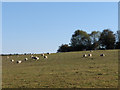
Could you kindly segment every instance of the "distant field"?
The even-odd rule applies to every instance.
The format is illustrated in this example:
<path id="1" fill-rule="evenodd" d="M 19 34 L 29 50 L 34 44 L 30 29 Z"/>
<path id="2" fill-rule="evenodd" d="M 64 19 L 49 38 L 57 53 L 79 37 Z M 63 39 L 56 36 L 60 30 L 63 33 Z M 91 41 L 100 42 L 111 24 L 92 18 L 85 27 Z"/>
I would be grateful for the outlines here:
<path id="1" fill-rule="evenodd" d="M 40 59 L 37 61 L 31 59 L 30 56 L 32 55 L 19 55 L 19 58 L 17 55 L 11 56 L 7 60 L 7 56 L 2 56 L 2 71 L 3 69 L 2 76 L 2 88 L 89 88 L 93 87 L 98 88 L 106 88 L 104 87 L 116 88 L 118 85 L 118 50 L 100 50 L 96 51 L 92 51 L 94 52 L 86 51 L 76 52 L 56 53 L 48 55 L 48 59 L 44 59 L 41 55 L 38 54 L 33 56 L 39 56 Z M 87 53 L 92 53 L 93 55 L 92 57 L 88 57 L 84 58 L 81 56 L 84 54 L 89 54 Z M 21 64 L 17 64 L 16 62 L 17 60 L 21 60 L 23 61 Z M 103 53 L 107 56 L 104 57 L 98 56 L 102 53 Z M 28 61 L 24 61 L 26 57 L 30 59 Z M 11 58 L 15 60 L 15 62 L 10 62 Z"/>

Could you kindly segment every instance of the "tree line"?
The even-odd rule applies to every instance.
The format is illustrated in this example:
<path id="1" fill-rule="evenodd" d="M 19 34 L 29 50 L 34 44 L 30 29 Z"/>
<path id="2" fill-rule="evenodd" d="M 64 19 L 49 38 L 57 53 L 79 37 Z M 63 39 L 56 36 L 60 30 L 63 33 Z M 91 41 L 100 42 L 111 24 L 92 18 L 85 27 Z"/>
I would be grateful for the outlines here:
<path id="1" fill-rule="evenodd" d="M 102 32 L 98 31 L 92 31 L 89 35 L 86 31 L 80 30 L 76 30 L 72 36 L 72 37 L 69 44 L 62 44 L 57 51 L 58 52 L 65 52 L 76 51 L 91 50 L 100 50 L 115 49 L 120 49 L 120 30 L 119 30 L 115 33 L 109 29 L 104 29 Z"/>

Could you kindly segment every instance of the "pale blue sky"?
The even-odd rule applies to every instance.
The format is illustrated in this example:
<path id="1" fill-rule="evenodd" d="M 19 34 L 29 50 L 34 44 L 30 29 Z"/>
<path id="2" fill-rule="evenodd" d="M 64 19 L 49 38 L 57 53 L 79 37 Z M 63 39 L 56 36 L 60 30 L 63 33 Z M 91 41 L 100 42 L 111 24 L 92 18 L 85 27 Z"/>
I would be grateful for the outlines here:
<path id="1" fill-rule="evenodd" d="M 58 48 L 61 44 L 66 44 L 70 43 L 70 41 L 71 37 L 75 30 L 79 29 L 84 30 L 89 33 L 94 30 L 98 30 L 101 31 L 108 28 L 115 32 L 118 30 L 118 3 L 116 2 L 101 2 L 103 3 L 97 2 L 84 2 L 86 3 L 81 2 L 77 2 L 65 3 L 66 2 L 57 3 L 53 2 L 49 3 L 38 2 L 34 3 L 33 2 L 29 3 L 30 2 L 24 3 L 14 3 L 11 2 L 7 3 L 3 3 L 2 10 L 2 27 L 3 25 L 2 34 L 2 44 L 3 48 L 2 53 L 35 53 L 56 52 Z"/>

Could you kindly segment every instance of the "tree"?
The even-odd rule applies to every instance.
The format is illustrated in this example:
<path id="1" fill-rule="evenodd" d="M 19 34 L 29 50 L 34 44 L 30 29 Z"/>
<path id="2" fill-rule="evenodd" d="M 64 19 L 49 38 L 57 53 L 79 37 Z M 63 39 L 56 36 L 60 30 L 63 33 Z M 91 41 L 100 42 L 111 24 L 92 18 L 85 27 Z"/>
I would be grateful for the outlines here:
<path id="1" fill-rule="evenodd" d="M 87 49 L 89 48 L 91 42 L 90 41 L 90 37 L 89 36 L 85 31 L 81 30 L 76 30 L 72 36 L 71 40 L 71 44 L 70 44 L 75 51 L 77 51 Z"/>
<path id="2" fill-rule="evenodd" d="M 100 31 L 92 31 L 90 35 L 91 42 L 92 48 L 92 49 L 96 49 L 99 48 L 99 40 L 101 33 Z"/>
<path id="3" fill-rule="evenodd" d="M 56 51 L 59 52 L 69 52 L 70 50 L 70 46 L 67 44 L 62 44 L 62 45 L 58 47 L 60 48 Z"/>
<path id="4" fill-rule="evenodd" d="M 102 32 L 99 40 L 100 44 L 102 47 L 102 48 L 109 49 L 114 49 L 115 41 L 115 36 L 112 31 L 108 30 L 110 29 L 104 29 L 106 30 L 102 30 L 104 31 Z"/>
<path id="5" fill-rule="evenodd" d="M 117 31 L 118 42 L 120 42 L 120 30 Z"/>
<path id="6" fill-rule="evenodd" d="M 120 49 L 120 42 L 116 42 L 116 46 L 115 47 L 116 49 Z"/>
<path id="7" fill-rule="evenodd" d="M 92 31 L 90 35 L 91 41 L 92 45 L 93 44 L 98 41 L 99 41 L 99 40 L 101 33 L 100 31 Z"/>
<path id="8" fill-rule="evenodd" d="M 118 30 L 116 35 L 116 39 L 117 38 L 115 47 L 116 49 L 120 49 L 120 30 Z"/>

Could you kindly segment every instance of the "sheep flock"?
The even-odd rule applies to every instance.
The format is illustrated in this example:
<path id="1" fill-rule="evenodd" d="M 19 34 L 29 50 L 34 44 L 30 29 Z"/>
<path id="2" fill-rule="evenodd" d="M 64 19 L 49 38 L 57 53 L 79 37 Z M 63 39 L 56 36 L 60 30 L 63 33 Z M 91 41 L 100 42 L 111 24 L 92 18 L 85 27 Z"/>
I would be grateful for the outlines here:
<path id="1" fill-rule="evenodd" d="M 48 59 L 48 57 L 47 54 L 50 55 L 50 53 L 46 53 L 46 55 L 45 54 L 41 54 L 39 56 L 38 55 L 36 56 L 34 54 L 30 55 L 30 57 L 26 57 L 26 58 L 24 58 L 24 60 L 18 60 L 16 61 L 17 64 L 20 64 L 21 63 L 29 60 L 38 60 L 43 57 L 44 59 Z M 15 62 L 15 60 L 14 59 L 10 59 L 10 60 L 12 63 Z M 9 59 L 11 57 L 7 56 L 7 59 Z M 17 58 L 21 56 L 18 55 Z M 43 56 L 41 57 L 41 56 Z M 12 57 L 12 56 L 11 56 Z"/>
<path id="2" fill-rule="evenodd" d="M 21 59 L 16 60 L 17 65 L 18 64 L 31 60 L 35 60 L 34 61 L 41 59 L 40 58 L 48 59 L 48 56 L 46 56 L 51 54 L 49 53 L 44 54 L 46 53 L 44 53 L 39 55 L 33 54 L 32 54 L 28 57 L 25 58 L 21 60 Z M 85 54 L 82 55 L 83 58 L 92 57 L 94 56 L 94 53 L 91 49 L 90 52 L 91 53 Z M 103 57 L 107 55 L 104 54 L 102 52 L 99 56 Z M 10 59 L 10 60 L 12 63 L 15 62 L 15 60 L 14 59 Z M 11 56 L 7 56 L 7 59 L 11 58 L 9 57 Z M 21 57 L 19 56 L 18 54 L 17 58 Z"/>

